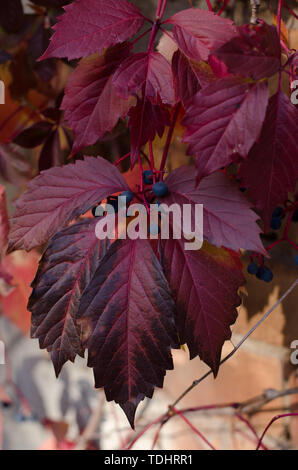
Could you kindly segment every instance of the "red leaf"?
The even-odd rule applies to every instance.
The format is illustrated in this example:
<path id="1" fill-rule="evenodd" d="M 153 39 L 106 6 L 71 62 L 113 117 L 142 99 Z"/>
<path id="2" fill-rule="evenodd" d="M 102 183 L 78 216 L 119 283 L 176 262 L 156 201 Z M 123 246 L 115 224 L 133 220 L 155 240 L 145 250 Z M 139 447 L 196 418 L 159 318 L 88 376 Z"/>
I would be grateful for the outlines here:
<path id="1" fill-rule="evenodd" d="M 151 98 L 158 102 L 159 95 L 163 103 L 172 104 L 175 102 L 173 89 L 171 67 L 167 60 L 158 52 L 151 52 L 147 53 L 141 53 L 135 54 L 124 61 L 117 70 L 113 78 L 113 84 L 120 97 L 127 98 L 131 95 L 136 95 L 143 86 L 143 95 L 147 98 Z"/>
<path id="2" fill-rule="evenodd" d="M 196 8 L 192 8 L 178 12 L 165 22 L 174 24 L 173 34 L 182 52 L 187 56 L 198 61 L 201 60 L 207 60 L 209 55 L 212 50 L 219 47 L 236 35 L 236 31 L 232 21 L 221 17 L 209 11 L 203 10 Z"/>
<path id="3" fill-rule="evenodd" d="M 231 337 L 230 325 L 236 321 L 237 315 L 236 307 L 240 304 L 240 298 L 237 293 L 239 288 L 244 282 L 239 258 L 224 250 L 220 250 L 206 245 L 199 251 L 184 251 L 184 240 L 171 240 L 162 240 L 162 260 L 167 279 L 177 304 L 177 327 L 181 344 L 187 343 L 191 359 L 198 355 L 213 371 L 214 375 L 217 375 L 223 343 Z"/>
<path id="4" fill-rule="evenodd" d="M 191 61 L 183 54 L 179 50 L 174 53 L 172 61 L 172 66 L 174 83 L 175 95 L 177 101 L 181 101 L 185 108 L 187 103 L 202 88 L 200 82 L 199 77 L 197 73 L 195 64 Z"/>
<path id="5" fill-rule="evenodd" d="M 77 151 L 81 148 L 93 144 L 99 139 L 104 137 L 107 132 L 112 131 L 119 119 L 125 115 L 129 108 L 130 104 L 129 100 L 120 98 L 115 92 L 112 82 L 112 77 L 119 64 L 129 55 L 130 47 L 126 44 L 114 47 L 108 50 L 99 57 L 83 60 L 69 78 L 61 108 L 65 111 L 65 119 L 67 120 L 75 135 L 75 140 L 73 151 Z"/>
<path id="6" fill-rule="evenodd" d="M 282 203 L 288 198 L 288 192 L 294 191 L 298 176 L 297 153 L 298 111 L 283 92 L 280 92 L 271 97 L 269 103 L 265 120 L 259 141 L 253 147 L 246 161 L 242 163 L 240 170 L 240 175 L 243 185 L 248 188 L 248 191 L 257 208 L 261 214 L 267 228 L 269 227 L 273 211 L 277 204 Z"/>
<path id="7" fill-rule="evenodd" d="M 167 109 L 157 104 L 152 103 L 149 99 L 144 98 L 142 99 L 138 99 L 136 106 L 131 108 L 128 114 L 129 118 L 129 122 L 131 146 L 131 167 L 133 167 L 138 158 L 141 147 L 149 141 L 153 141 L 157 133 L 161 137 L 163 134 L 165 126 L 170 123 L 170 116 Z"/>
<path id="8" fill-rule="evenodd" d="M 89 352 L 88 365 L 94 368 L 96 387 L 104 387 L 108 402 L 114 400 L 122 406 L 133 428 L 135 411 L 139 403 L 145 396 L 152 397 L 155 386 L 162 387 L 166 369 L 173 369 L 170 348 L 177 346 L 174 324 L 174 304 L 160 264 L 147 240 L 117 240 L 111 247 L 100 265 L 88 287 L 83 294 L 79 311 L 80 322 L 83 330 L 84 342 Z"/>
<path id="9" fill-rule="evenodd" d="M 0 185 L 0 263 L 4 255 L 5 255 L 8 243 L 9 226 L 8 219 L 6 200 L 5 189 L 4 187 Z"/>
<path id="10" fill-rule="evenodd" d="M 183 140 L 190 144 L 189 152 L 194 153 L 196 157 L 197 176 L 198 180 L 224 166 L 230 164 L 237 155 L 245 157 L 259 136 L 265 116 L 268 99 L 268 88 L 266 82 L 256 83 L 250 83 L 234 77 L 226 77 L 210 84 L 210 85 L 199 92 L 192 100 L 192 104 L 188 109 L 183 122 L 187 129 Z"/>
<path id="11" fill-rule="evenodd" d="M 77 354 L 84 356 L 84 349 L 81 344 L 80 329 L 76 321 L 77 313 L 82 293 L 89 283 L 109 245 L 109 240 L 99 241 L 95 234 L 95 226 L 98 220 L 90 219 L 85 219 L 57 233 L 51 240 L 40 262 L 37 274 L 32 284 L 33 290 L 29 301 L 28 308 L 32 314 L 32 324 L 31 331 L 32 337 L 39 339 L 40 348 L 50 350 L 57 377 L 67 359 L 74 362 Z"/>
<path id="12" fill-rule="evenodd" d="M 86 57 L 96 52 L 100 53 L 106 48 L 125 41 L 136 33 L 142 26 L 144 22 L 144 18 L 137 8 L 131 3 L 125 0 L 77 0 L 73 3 L 64 7 L 65 13 L 59 17 L 59 21 L 53 28 L 55 31 L 51 39 L 50 45 L 40 60 L 52 57 L 66 57 L 70 60 L 82 57 Z"/>
<path id="13" fill-rule="evenodd" d="M 170 173 L 165 181 L 169 189 L 169 194 L 164 198 L 164 202 L 168 204 L 176 203 L 181 206 L 184 204 L 203 204 L 203 230 L 204 238 L 212 244 L 218 247 L 223 246 L 237 251 L 241 248 L 259 252 L 266 254 L 259 236 L 260 229 L 256 222 L 257 216 L 250 208 L 250 203 L 240 191 L 222 173 L 217 173 L 202 179 L 197 187 L 195 183 L 195 173 L 193 167 L 188 167 L 184 166 L 177 169 Z"/>
<path id="14" fill-rule="evenodd" d="M 61 228 L 80 215 L 86 212 L 95 205 L 110 195 L 128 189 L 126 181 L 116 167 L 101 157 L 86 157 L 83 161 L 78 160 L 75 164 L 71 164 L 61 167 L 54 167 L 43 172 L 29 183 L 29 188 L 16 202 L 16 212 L 12 220 L 12 229 L 10 235 L 10 250 L 17 249 L 24 249 L 29 250 L 44 243 L 49 239 Z"/>
<path id="15" fill-rule="evenodd" d="M 278 71 L 280 64 L 281 50 L 279 38 L 277 32 L 276 27 L 265 23 L 257 26 L 248 25 L 244 25 L 237 28 L 239 35 L 213 53 L 225 63 L 231 73 L 246 77 L 247 76 L 252 77 L 257 80 L 263 77 L 269 77 Z"/>

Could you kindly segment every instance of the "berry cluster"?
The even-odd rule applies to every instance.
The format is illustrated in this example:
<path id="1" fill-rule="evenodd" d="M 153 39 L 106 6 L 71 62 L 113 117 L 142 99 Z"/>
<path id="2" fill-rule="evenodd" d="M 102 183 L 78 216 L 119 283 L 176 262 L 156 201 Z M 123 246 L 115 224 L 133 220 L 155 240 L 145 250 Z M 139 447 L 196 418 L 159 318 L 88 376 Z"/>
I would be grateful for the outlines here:
<path id="1" fill-rule="evenodd" d="M 267 267 L 263 265 L 262 266 L 258 266 L 255 262 L 252 262 L 248 265 L 247 270 L 249 274 L 254 275 L 259 279 L 264 281 L 268 283 L 272 281 L 273 277 L 273 274 L 271 270 Z"/>

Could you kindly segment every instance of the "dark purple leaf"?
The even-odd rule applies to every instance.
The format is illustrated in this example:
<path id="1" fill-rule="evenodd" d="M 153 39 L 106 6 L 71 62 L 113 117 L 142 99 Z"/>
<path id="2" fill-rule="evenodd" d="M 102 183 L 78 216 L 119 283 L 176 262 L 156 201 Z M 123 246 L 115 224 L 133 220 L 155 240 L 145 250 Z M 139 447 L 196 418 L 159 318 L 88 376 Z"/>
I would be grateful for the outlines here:
<path id="1" fill-rule="evenodd" d="M 265 120 L 259 141 L 253 147 L 246 161 L 242 163 L 240 170 L 240 176 L 243 185 L 248 188 L 248 192 L 254 202 L 264 221 L 266 228 L 269 228 L 271 218 L 273 210 L 279 203 L 283 203 L 288 198 L 288 192 L 294 192 L 298 176 L 298 166 L 297 162 L 298 148 L 297 144 L 298 126 L 298 110 L 284 93 L 280 92 L 271 97 L 269 103 Z"/>
<path id="2" fill-rule="evenodd" d="M 60 140 L 59 131 L 60 130 L 56 129 L 50 133 L 45 142 L 42 148 L 39 158 L 39 171 L 47 170 L 53 166 L 58 166 L 62 165 L 64 157 L 64 152 L 60 144 Z"/>
<path id="3" fill-rule="evenodd" d="M 65 13 L 59 18 L 59 22 L 53 27 L 54 33 L 51 39 L 50 45 L 40 60 L 52 57 L 66 57 L 70 60 L 82 57 L 86 57 L 96 52 L 100 53 L 106 48 L 125 41 L 135 34 L 142 26 L 144 22 L 144 18 L 137 8 L 131 3 L 125 0 L 76 0 L 75 2 L 64 7 Z"/>
<path id="4" fill-rule="evenodd" d="M 84 349 L 81 343 L 81 331 L 76 319 L 82 293 L 90 282 L 98 266 L 101 259 L 105 254 L 109 245 L 109 240 L 102 241 L 98 240 L 95 234 L 96 219 L 85 219 L 57 233 L 51 240 L 40 262 L 37 274 L 32 284 L 33 290 L 27 307 L 32 314 L 31 337 L 39 339 L 40 348 L 50 350 L 57 377 L 66 361 L 71 360 L 73 363 L 77 354 L 83 357 Z"/>
<path id="5" fill-rule="evenodd" d="M 103 138 L 107 132 L 112 131 L 119 119 L 127 113 L 130 105 L 130 100 L 120 98 L 116 93 L 112 84 L 112 78 L 113 74 L 121 62 L 125 58 L 129 55 L 130 47 L 126 44 L 122 44 L 114 47 L 108 50 L 101 56 L 94 58 L 83 60 L 77 68 L 71 75 L 68 82 L 61 108 L 65 111 L 65 117 L 73 131 L 75 135 L 75 141 L 73 150 L 75 152 L 84 147 L 95 143 L 99 138 Z"/>
<path id="6" fill-rule="evenodd" d="M 235 77 L 226 77 L 211 84 L 202 90 L 194 97 L 183 121 L 187 129 L 183 140 L 190 144 L 188 151 L 196 156 L 197 176 L 198 180 L 224 166 L 230 164 L 237 155 L 245 158 L 256 140 L 259 136 L 265 116 L 268 99 L 268 88 L 266 82 L 251 83 Z"/>
<path id="7" fill-rule="evenodd" d="M 256 222 L 258 217 L 250 208 L 251 204 L 232 182 L 223 173 L 217 173 L 202 179 L 197 187 L 195 183 L 195 175 L 194 168 L 185 166 L 177 169 L 170 173 L 165 181 L 169 189 L 168 196 L 164 197 L 164 202 L 168 204 L 176 203 L 181 206 L 184 204 L 203 204 L 203 229 L 204 239 L 210 243 L 218 247 L 223 246 L 237 251 L 241 248 L 266 254 L 259 235 L 261 231 Z"/>
<path id="8" fill-rule="evenodd" d="M 198 76 L 196 72 L 196 64 L 190 60 L 182 53 L 179 50 L 174 53 L 172 61 L 173 78 L 174 82 L 175 96 L 177 101 L 181 101 L 184 107 L 202 87 Z"/>
<path id="9" fill-rule="evenodd" d="M 6 1 L 2 0 L 0 3 L 0 25 L 3 29 L 9 33 L 15 33 L 20 30 L 23 25 L 24 21 L 24 15 L 23 8 L 21 0 L 12 0 Z"/>
<path id="10" fill-rule="evenodd" d="M 145 396 L 152 397 L 155 386 L 162 387 L 166 370 L 173 368 L 170 347 L 178 347 L 174 324 L 174 304 L 160 264 L 148 240 L 128 240 L 118 240 L 112 245 L 96 272 L 91 282 L 83 294 L 78 315 L 83 333 L 83 344 L 88 350 L 88 365 L 94 369 L 96 387 L 104 387 L 108 402 L 114 400 L 123 408 L 133 428 L 135 411 L 139 403 Z"/>
<path id="11" fill-rule="evenodd" d="M 50 133 L 53 126 L 52 124 L 46 121 L 41 121 L 24 130 L 14 139 L 14 143 L 19 145 L 25 148 L 33 148 L 38 146 L 43 143 Z"/>
<path id="12" fill-rule="evenodd" d="M 123 98 L 127 98 L 131 95 L 137 95 L 140 90 L 143 89 L 143 96 L 157 101 L 159 96 L 164 104 L 174 104 L 174 98 L 171 69 L 170 65 L 166 59 L 158 52 L 150 52 L 148 53 L 142 53 L 134 54 L 123 62 L 117 70 L 113 78 L 113 84 L 118 94 Z"/>
<path id="13" fill-rule="evenodd" d="M 279 38 L 277 32 L 276 27 L 271 25 L 264 24 L 255 26 L 249 25 L 245 25 L 238 27 L 239 36 L 233 39 L 213 53 L 225 63 L 231 73 L 246 77 L 252 77 L 256 80 L 265 77 L 269 77 L 277 72 L 280 66 L 281 50 Z"/>
<path id="14" fill-rule="evenodd" d="M 162 261 L 166 275 L 177 305 L 177 325 L 179 337 L 181 344 L 186 343 L 189 349 L 191 359 L 198 355 L 212 370 L 215 376 L 217 374 L 220 360 L 223 343 L 231 337 L 230 325 L 236 321 L 237 315 L 236 307 L 240 305 L 240 298 L 238 294 L 239 287 L 244 284 L 244 280 L 241 269 L 241 264 L 237 256 L 223 249 L 219 250 L 207 244 L 197 251 L 184 251 L 184 240 L 162 240 Z"/>
<path id="15" fill-rule="evenodd" d="M 161 137 L 163 134 L 165 126 L 170 123 L 170 116 L 167 109 L 157 104 L 152 103 L 152 101 L 148 99 L 138 99 L 136 106 L 131 108 L 128 114 L 129 118 L 129 122 L 131 145 L 131 166 L 134 166 L 138 158 L 141 147 L 149 141 L 153 141 L 157 133 Z"/>
<path id="16" fill-rule="evenodd" d="M 49 239 L 60 229 L 110 195 L 128 189 L 127 183 L 117 168 L 107 161 L 100 157 L 85 157 L 83 161 L 79 160 L 74 164 L 69 164 L 62 167 L 54 167 L 43 172 L 29 183 L 29 189 L 16 201 L 16 211 L 12 221 L 12 229 L 10 235 L 10 250 L 23 249 L 29 250 L 44 243 Z"/>
<path id="17" fill-rule="evenodd" d="M 198 61 L 207 59 L 212 50 L 221 46 L 231 39 L 236 35 L 236 31 L 232 21 L 221 17 L 209 11 L 196 8 L 190 8 L 177 13 L 167 20 L 166 23 L 174 24 L 173 34 L 182 52 L 187 56 Z"/>

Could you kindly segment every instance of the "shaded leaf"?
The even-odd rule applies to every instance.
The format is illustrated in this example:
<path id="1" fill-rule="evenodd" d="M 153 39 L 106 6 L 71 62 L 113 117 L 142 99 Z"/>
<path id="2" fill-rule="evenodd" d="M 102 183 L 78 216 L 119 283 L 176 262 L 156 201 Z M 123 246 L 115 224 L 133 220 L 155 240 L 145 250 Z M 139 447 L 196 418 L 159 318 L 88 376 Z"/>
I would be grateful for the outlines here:
<path id="1" fill-rule="evenodd" d="M 191 359 L 198 355 L 212 370 L 215 376 L 217 374 L 223 345 L 226 340 L 230 339 L 231 335 L 230 325 L 236 321 L 237 315 L 236 307 L 240 305 L 240 298 L 238 294 L 238 288 L 245 282 L 241 269 L 241 264 L 237 256 L 229 252 L 206 245 L 197 251 L 184 251 L 183 240 L 175 240 L 162 240 L 162 263 L 177 306 L 177 327 L 181 344 L 186 343 L 189 349 Z"/>
<path id="2" fill-rule="evenodd" d="M 117 168 L 107 161 L 100 157 L 85 157 L 83 161 L 79 160 L 74 164 L 69 164 L 62 167 L 54 167 L 43 172 L 29 183 L 28 190 L 16 201 L 16 211 L 12 221 L 12 227 L 10 235 L 10 250 L 21 249 L 29 250 L 44 243 L 49 239 L 61 228 L 80 215 L 84 213 L 111 194 L 129 189 L 125 180 Z"/>
<path id="3" fill-rule="evenodd" d="M 256 26 L 248 25 L 244 25 L 237 28 L 239 36 L 233 39 L 213 53 L 225 63 L 228 68 L 229 72 L 246 77 L 252 77 L 256 80 L 265 77 L 269 77 L 278 71 L 280 66 L 281 48 L 279 39 L 276 28 L 274 26 L 265 23 Z"/>
<path id="4" fill-rule="evenodd" d="M 53 27 L 54 31 L 49 47 L 40 59 L 40 60 L 52 57 L 66 57 L 70 60 L 82 57 L 86 57 L 96 52 L 100 53 L 106 48 L 125 41 L 135 34 L 142 26 L 144 22 L 144 18 L 136 7 L 131 3 L 125 0 L 78 0 L 73 3 L 64 7 L 65 13 L 59 17 L 59 22 Z"/>
<path id="5" fill-rule="evenodd" d="M 271 97 L 269 103 L 265 120 L 260 138 L 251 150 L 246 161 L 241 164 L 240 171 L 241 180 L 243 185 L 248 188 L 248 192 L 254 202 L 264 221 L 266 228 L 269 228 L 273 210 L 279 203 L 283 203 L 288 198 L 288 192 L 294 191 L 298 176 L 297 153 L 298 115 L 298 110 L 284 93 L 280 92 Z"/>
<path id="6" fill-rule="evenodd" d="M 49 169 L 53 166 L 60 166 L 63 162 L 64 152 L 61 147 L 60 142 L 59 131 L 60 130 L 56 129 L 50 133 L 45 142 L 42 148 L 39 158 L 39 172 Z"/>
<path id="7" fill-rule="evenodd" d="M 23 25 L 24 21 L 24 15 L 23 8 L 21 0 L 11 0 L 7 1 L 0 1 L 0 25 L 3 29 L 9 33 L 15 33 L 20 30 Z"/>
<path id="8" fill-rule="evenodd" d="M 123 98 L 127 98 L 131 95 L 137 95 L 139 91 L 143 88 L 143 96 L 157 101 L 159 96 L 164 104 L 174 104 L 174 98 L 171 69 L 170 65 L 166 59 L 158 52 L 142 52 L 133 55 L 125 60 L 119 67 L 115 73 L 113 79 L 113 84 L 118 94 Z"/>
<path id="9" fill-rule="evenodd" d="M 155 386 L 162 387 L 166 370 L 173 368 L 170 348 L 178 346 L 174 325 L 174 304 L 160 264 L 154 253 L 148 240 L 128 240 L 118 240 L 113 244 L 102 261 L 91 282 L 83 294 L 79 311 L 84 338 L 84 344 L 88 349 L 88 365 L 94 369 L 96 387 L 104 387 L 108 402 L 114 400 L 122 406 L 133 428 L 135 411 L 139 403 L 145 396 L 152 397 Z"/>
<path id="10" fill-rule="evenodd" d="M 168 204 L 176 203 L 181 206 L 184 204 L 192 204 L 194 209 L 194 204 L 203 204 L 203 229 L 204 239 L 210 243 L 218 247 L 224 246 L 237 251 L 241 248 L 259 252 L 266 254 L 259 236 L 261 231 L 256 222 L 258 216 L 250 208 L 251 204 L 232 182 L 222 173 L 216 173 L 205 178 L 196 187 L 194 168 L 185 166 L 176 169 L 167 177 L 165 181 L 169 189 L 168 195 L 164 198 L 164 202 Z"/>
<path id="11" fill-rule="evenodd" d="M 138 99 L 136 106 L 131 108 L 130 109 L 128 114 L 129 118 L 129 123 L 131 146 L 131 166 L 133 167 L 138 158 L 141 147 L 149 141 L 153 141 L 157 133 L 160 137 L 162 136 L 166 125 L 170 124 L 170 116 L 168 110 L 158 104 L 153 103 L 150 99 Z"/>
<path id="12" fill-rule="evenodd" d="M 173 35 L 183 53 L 187 56 L 198 61 L 203 60 L 207 60 L 209 55 L 212 50 L 219 47 L 224 44 L 236 35 L 236 31 L 231 20 L 223 18 L 209 11 L 196 8 L 191 8 L 179 12 L 164 22 L 174 24 Z"/>
<path id="13" fill-rule="evenodd" d="M 266 111 L 268 100 L 268 88 L 266 82 L 252 83 L 234 77 L 226 77 L 210 84 L 210 85 L 202 90 L 193 98 L 191 106 L 187 110 L 183 123 L 187 128 L 183 140 L 190 144 L 188 151 L 196 156 L 197 178 L 199 179 L 229 164 L 239 155 L 245 158 L 260 134 Z"/>
<path id="14" fill-rule="evenodd" d="M 42 121 L 37 123 L 26 129 L 19 134 L 17 136 L 14 140 L 14 144 L 15 143 L 25 148 L 33 148 L 38 146 L 42 144 L 49 134 L 52 128 L 52 124 L 46 121 Z"/>
<path id="15" fill-rule="evenodd" d="M 202 88 L 200 82 L 198 75 L 196 73 L 196 68 L 195 63 L 191 61 L 182 53 L 179 50 L 174 53 L 172 61 L 172 66 L 174 85 L 175 93 L 176 101 L 180 100 L 185 108 L 186 105 L 193 96 Z"/>
<path id="16" fill-rule="evenodd" d="M 77 151 L 81 148 L 95 143 L 99 138 L 103 138 L 107 132 L 112 131 L 119 119 L 125 115 L 130 107 L 130 100 L 120 98 L 116 93 L 112 84 L 112 78 L 113 74 L 121 62 L 125 58 L 129 55 L 130 47 L 126 44 L 114 47 L 108 50 L 101 56 L 84 60 L 79 65 L 69 78 L 61 108 L 65 111 L 65 117 L 73 131 L 75 135 L 75 140 L 73 151 Z"/>
<path id="17" fill-rule="evenodd" d="M 82 293 L 89 283 L 107 249 L 109 243 L 108 239 L 102 241 L 98 240 L 95 234 L 95 226 L 98 220 L 90 219 L 85 219 L 57 233 L 51 240 L 40 262 L 37 274 L 32 284 L 33 290 L 29 301 L 28 308 L 32 314 L 32 321 L 31 334 L 33 338 L 38 338 L 41 349 L 46 348 L 50 351 L 57 377 L 66 361 L 70 360 L 73 362 L 77 354 L 84 356 L 84 349 L 81 344 L 80 329 L 76 321 L 77 313 Z"/>

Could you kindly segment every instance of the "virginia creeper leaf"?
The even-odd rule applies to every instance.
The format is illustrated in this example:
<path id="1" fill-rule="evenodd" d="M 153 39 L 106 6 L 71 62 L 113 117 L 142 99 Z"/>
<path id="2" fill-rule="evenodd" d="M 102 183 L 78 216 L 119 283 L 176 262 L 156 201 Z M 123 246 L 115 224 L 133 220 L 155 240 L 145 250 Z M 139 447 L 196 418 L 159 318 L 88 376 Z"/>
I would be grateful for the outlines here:
<path id="1" fill-rule="evenodd" d="M 24 15 L 23 8 L 21 0 L 11 0 L 8 2 L 0 2 L 0 25 L 3 29 L 9 33 L 15 33 L 20 30 L 24 22 Z"/>
<path id="2" fill-rule="evenodd" d="M 267 229 L 269 227 L 272 213 L 277 204 L 282 203 L 287 199 L 288 193 L 294 191 L 298 176 L 297 153 L 298 113 L 297 109 L 283 92 L 279 92 L 270 98 L 266 116 L 259 141 L 252 148 L 246 161 L 243 162 L 240 169 L 240 175 L 242 183 L 248 188 L 248 192 L 254 202 L 264 221 Z"/>
<path id="3" fill-rule="evenodd" d="M 32 285 L 33 290 L 29 301 L 28 308 L 32 314 L 31 337 L 39 339 L 40 348 L 50 350 L 57 377 L 66 361 L 70 360 L 73 362 L 77 354 L 83 357 L 84 349 L 81 343 L 81 333 L 76 318 L 82 293 L 89 283 L 109 245 L 109 240 L 99 241 L 95 234 L 95 226 L 98 220 L 90 219 L 85 219 L 57 233 L 51 240 L 39 264 L 38 271 Z"/>
<path id="4" fill-rule="evenodd" d="M 129 118 L 129 122 L 131 146 L 131 153 L 130 157 L 131 161 L 131 167 L 133 167 L 137 160 L 141 147 L 149 141 L 153 141 L 157 133 L 161 137 L 163 134 L 165 126 L 170 123 L 170 116 L 168 110 L 158 104 L 153 103 L 151 100 L 144 98 L 142 99 L 138 99 L 136 106 L 131 108 L 128 114 Z"/>
<path id="5" fill-rule="evenodd" d="M 49 169 L 53 166 L 58 166 L 63 163 L 63 159 L 64 153 L 61 147 L 60 143 L 59 130 L 55 128 L 49 135 L 43 145 L 39 158 L 39 172 Z"/>
<path id="6" fill-rule="evenodd" d="M 213 49 L 218 48 L 237 35 L 232 21 L 221 17 L 209 11 L 196 8 L 191 8 L 179 12 L 174 15 L 165 22 L 174 24 L 173 34 L 182 52 L 187 56 L 198 61 L 203 60 L 207 60 L 210 53 Z"/>
<path id="7" fill-rule="evenodd" d="M 177 347 L 177 342 L 174 324 L 174 305 L 168 285 L 159 262 L 148 240 L 134 240 L 126 239 L 113 243 L 97 270 L 91 282 L 83 294 L 78 314 L 82 327 L 84 344 L 88 349 L 88 365 L 94 368 L 96 387 L 104 387 L 108 402 L 114 400 L 123 408 L 133 428 L 135 411 L 139 403 L 145 396 L 152 397 L 155 386 L 162 387 L 166 369 L 173 369 L 170 347 Z"/>
<path id="8" fill-rule="evenodd" d="M 230 325 L 236 321 L 237 315 L 236 307 L 241 303 L 238 294 L 238 289 L 244 282 L 240 262 L 237 256 L 223 249 L 219 249 L 206 245 L 197 251 L 184 251 L 184 240 L 170 240 L 161 240 L 162 246 L 162 263 L 177 306 L 177 327 L 181 344 L 186 343 L 189 349 L 191 359 L 198 355 L 212 370 L 215 376 L 217 374 L 220 360 L 223 343 L 231 337 Z"/>
<path id="9" fill-rule="evenodd" d="M 113 74 L 121 62 L 128 56 L 130 47 L 126 44 L 114 46 L 98 57 L 83 60 L 69 78 L 61 108 L 65 111 L 65 119 L 67 120 L 75 135 L 75 140 L 73 151 L 77 151 L 81 148 L 95 143 L 99 138 L 103 138 L 107 132 L 112 131 L 119 119 L 127 113 L 130 105 L 130 101 L 119 97 L 116 93 L 112 84 L 112 78 Z"/>
<path id="10" fill-rule="evenodd" d="M 195 63 L 193 63 L 182 53 L 179 50 L 174 53 L 172 61 L 172 66 L 174 85 L 175 92 L 175 96 L 177 101 L 181 101 L 185 108 L 188 101 L 196 95 L 197 92 L 202 88 L 200 82 L 198 75 L 196 74 L 196 70 Z"/>
<path id="11" fill-rule="evenodd" d="M 52 124 L 46 121 L 42 121 L 37 123 L 26 129 L 19 134 L 17 136 L 14 140 L 14 144 L 15 143 L 25 148 L 33 148 L 38 146 L 42 144 L 49 134 L 52 128 Z"/>
<path id="12" fill-rule="evenodd" d="M 278 71 L 280 64 L 281 50 L 279 38 L 277 32 L 276 27 L 271 25 L 264 24 L 255 26 L 249 25 L 244 25 L 237 28 L 239 35 L 213 53 L 224 62 L 231 73 L 245 77 L 247 76 L 252 77 L 256 80 L 265 77 L 269 77 Z"/>
<path id="13" fill-rule="evenodd" d="M 21 249 L 29 250 L 44 243 L 50 238 L 61 228 L 80 215 L 84 213 L 111 194 L 128 189 L 127 183 L 117 168 L 107 161 L 100 157 L 87 157 L 82 161 L 78 160 L 75 164 L 69 164 L 62 167 L 54 167 L 43 172 L 29 183 L 29 189 L 16 201 L 16 212 L 12 220 L 12 229 L 10 235 L 10 250 Z"/>
<path id="14" fill-rule="evenodd" d="M 174 98 L 171 69 L 169 62 L 158 52 L 149 52 L 134 54 L 123 62 L 115 73 L 113 79 L 113 83 L 118 94 L 123 98 L 127 98 L 131 95 L 136 95 L 143 87 L 143 95 L 148 98 L 151 98 L 157 101 L 159 95 L 163 103 L 170 104 L 174 104 Z"/>
<path id="15" fill-rule="evenodd" d="M 144 22 L 144 18 L 137 8 L 131 3 L 125 0 L 76 0 L 71 4 L 64 7 L 65 13 L 58 18 L 58 23 L 53 27 L 54 31 L 49 47 L 39 60 L 54 57 L 66 57 L 70 60 L 82 57 L 86 57 L 96 52 L 100 53 L 106 48 L 125 41 L 135 34 L 142 26 Z"/>
<path id="16" fill-rule="evenodd" d="M 184 136 L 184 141 L 190 144 L 189 152 L 195 154 L 198 180 L 207 175 L 232 162 L 236 155 L 246 157 L 249 151 L 259 136 L 265 116 L 268 99 L 268 88 L 266 82 L 252 83 L 233 77 L 226 77 L 211 84 L 197 93 L 187 111 L 183 124 L 188 128 Z"/>
<path id="17" fill-rule="evenodd" d="M 170 192 L 163 200 L 167 204 L 177 203 L 181 206 L 184 204 L 203 204 L 203 232 L 205 240 L 218 247 L 224 246 L 237 251 L 241 248 L 259 252 L 266 254 L 259 236 L 261 230 L 255 220 L 259 217 L 250 208 L 251 204 L 232 182 L 222 173 L 216 173 L 202 179 L 198 186 L 196 186 L 194 168 L 190 166 L 176 168 L 165 180 Z"/>

